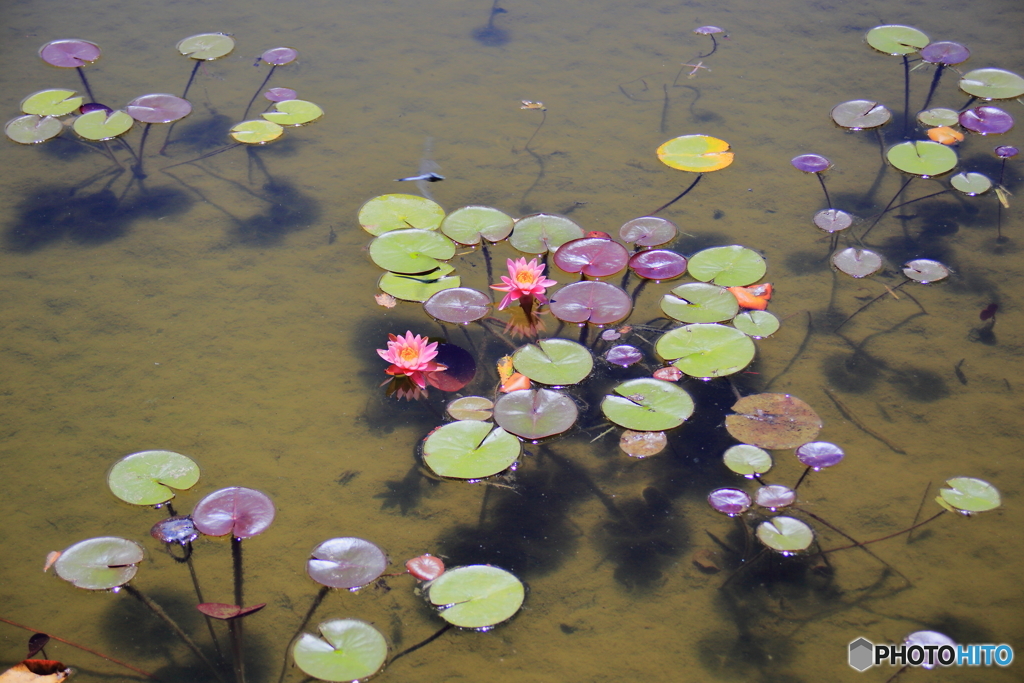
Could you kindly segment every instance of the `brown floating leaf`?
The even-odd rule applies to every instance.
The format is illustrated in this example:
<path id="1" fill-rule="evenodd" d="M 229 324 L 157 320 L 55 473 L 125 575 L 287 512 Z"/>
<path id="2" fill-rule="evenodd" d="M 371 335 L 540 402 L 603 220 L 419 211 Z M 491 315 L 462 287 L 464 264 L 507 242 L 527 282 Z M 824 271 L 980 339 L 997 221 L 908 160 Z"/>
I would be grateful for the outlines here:
<path id="1" fill-rule="evenodd" d="M 260 610 L 267 604 L 263 603 L 248 607 L 241 607 L 236 605 L 221 603 L 202 603 L 197 605 L 197 609 L 204 614 L 210 617 L 222 620 L 228 620 L 242 617 Z"/>
<path id="2" fill-rule="evenodd" d="M 721 571 L 721 558 L 719 552 L 704 548 L 696 550 L 690 558 L 695 567 L 705 574 L 713 574 Z"/>
<path id="3" fill-rule="evenodd" d="M 726 416 L 726 429 L 738 441 L 767 449 L 790 449 L 814 440 L 823 426 L 819 417 L 809 405 L 801 400 L 786 394 L 773 394 L 768 393 L 748 396 L 741 399 L 732 407 L 736 414 Z"/>
<path id="4" fill-rule="evenodd" d="M 663 450 L 667 444 L 667 438 L 664 432 L 658 431 L 651 432 L 641 431 L 625 430 L 620 438 L 620 448 L 628 455 L 639 458 L 655 455 Z"/>
<path id="5" fill-rule="evenodd" d="M 66 680 L 74 671 L 59 661 L 50 660 L 26 659 L 0 674 L 0 683 L 59 683 Z"/>

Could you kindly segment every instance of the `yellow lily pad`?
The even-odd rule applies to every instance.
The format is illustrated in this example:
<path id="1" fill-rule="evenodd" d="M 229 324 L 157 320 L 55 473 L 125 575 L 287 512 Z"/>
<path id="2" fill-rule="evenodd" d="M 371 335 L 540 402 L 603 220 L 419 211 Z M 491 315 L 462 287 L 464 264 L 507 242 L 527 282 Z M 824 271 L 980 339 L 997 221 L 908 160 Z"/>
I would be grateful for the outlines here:
<path id="1" fill-rule="evenodd" d="M 123 110 L 112 111 L 109 115 L 103 110 L 96 110 L 76 118 L 73 125 L 74 131 L 83 138 L 94 141 L 103 141 L 112 139 L 130 130 L 135 120 Z"/>
<path id="2" fill-rule="evenodd" d="M 234 39 L 223 33 L 196 34 L 178 42 L 176 49 L 183 55 L 197 60 L 206 61 L 215 60 L 228 54 L 232 51 L 235 45 Z"/>
<path id="3" fill-rule="evenodd" d="M 239 123 L 231 128 L 230 135 L 236 141 L 245 144 L 265 144 L 277 139 L 283 134 L 284 130 L 279 124 L 268 121 L 251 120 Z"/>
<path id="4" fill-rule="evenodd" d="M 723 140 L 705 135 L 685 135 L 670 140 L 660 146 L 657 151 L 658 158 L 665 164 L 676 169 L 693 172 L 708 172 L 718 170 L 728 166 L 733 162 L 734 154 L 728 151 L 731 146 Z"/>
<path id="5" fill-rule="evenodd" d="M 279 102 L 275 104 L 276 111 L 262 114 L 263 118 L 276 124 L 284 126 L 297 126 L 306 124 L 317 120 L 325 114 L 318 105 L 308 101 L 295 99 Z"/>
<path id="6" fill-rule="evenodd" d="M 76 95 L 75 91 L 64 89 L 49 89 L 34 93 L 23 101 L 21 107 L 24 114 L 33 114 L 41 116 L 64 116 L 78 109 L 83 103 L 83 97 Z"/>

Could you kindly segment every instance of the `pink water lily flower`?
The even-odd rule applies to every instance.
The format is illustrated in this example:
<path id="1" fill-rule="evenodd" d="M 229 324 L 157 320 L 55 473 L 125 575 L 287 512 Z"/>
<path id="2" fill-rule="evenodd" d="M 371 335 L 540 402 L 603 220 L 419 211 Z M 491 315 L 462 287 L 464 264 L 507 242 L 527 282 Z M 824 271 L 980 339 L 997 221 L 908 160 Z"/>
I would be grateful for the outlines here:
<path id="1" fill-rule="evenodd" d="M 426 386 L 424 373 L 448 369 L 444 366 L 433 361 L 437 354 L 437 342 L 427 343 L 427 338 L 415 335 L 408 330 L 404 337 L 390 334 L 386 349 L 377 349 L 377 353 L 385 360 L 392 364 L 385 370 L 387 374 L 398 377 L 407 377 L 418 387 L 423 390 Z"/>
<path id="2" fill-rule="evenodd" d="M 521 257 L 515 261 L 508 259 L 507 264 L 509 275 L 501 277 L 503 284 L 499 285 L 491 285 L 491 289 L 508 292 L 499 305 L 499 310 L 503 310 L 514 301 L 524 298 L 522 303 L 525 309 L 531 307 L 534 299 L 542 304 L 547 302 L 545 295 L 546 288 L 556 284 L 556 281 L 546 278 L 543 274 L 545 266 L 538 264 L 536 258 L 526 261 L 525 257 Z"/>

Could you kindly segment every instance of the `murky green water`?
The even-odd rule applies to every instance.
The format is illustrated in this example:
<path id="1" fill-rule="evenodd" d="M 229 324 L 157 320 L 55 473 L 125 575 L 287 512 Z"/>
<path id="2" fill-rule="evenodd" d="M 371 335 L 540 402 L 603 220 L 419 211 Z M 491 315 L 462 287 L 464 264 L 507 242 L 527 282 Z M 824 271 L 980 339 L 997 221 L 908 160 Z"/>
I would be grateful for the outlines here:
<path id="1" fill-rule="evenodd" d="M 7 3 L 4 9 L 4 108 L 12 118 L 22 97 L 45 87 L 78 87 L 74 75 L 43 66 L 35 52 L 49 39 L 78 36 L 101 44 L 104 58 L 87 72 L 98 98 L 114 105 L 152 91 L 181 92 L 191 64 L 172 50 L 182 37 L 211 30 L 234 33 L 237 51 L 201 71 L 190 95 L 197 115 L 237 117 L 267 69 L 251 66 L 263 49 L 284 44 L 300 49 L 301 61 L 280 69 L 272 81 L 322 105 L 328 115 L 260 153 L 273 179 L 288 182 L 286 228 L 276 235 L 252 219 L 279 210 L 247 191 L 265 182 L 240 149 L 173 172 L 177 181 L 152 168 L 149 186 L 175 191 L 170 202 L 119 226 L 79 218 L 50 233 L 37 210 L 62 205 L 48 190 L 68 188 L 104 167 L 101 156 L 4 144 L 0 209 L 7 247 L 0 255 L 0 450 L 3 460 L 0 615 L 120 657 L 167 680 L 203 680 L 189 653 L 125 595 L 86 594 L 41 571 L 45 553 L 95 535 L 120 535 L 144 542 L 150 554 L 135 581 L 205 642 L 186 574 L 146 532 L 163 513 L 121 505 L 107 490 L 103 476 L 112 462 L 129 452 L 157 448 L 187 453 L 204 468 L 200 485 L 175 501 L 184 512 L 209 491 L 234 484 L 264 490 L 280 508 L 271 531 L 246 543 L 246 599 L 270 604 L 247 622 L 250 681 L 275 680 L 287 640 L 317 590 L 303 571 L 309 549 L 328 537 L 352 535 L 374 540 L 397 561 L 428 551 L 510 567 L 530 585 L 525 609 L 511 622 L 488 634 L 452 633 L 393 664 L 381 681 L 886 680 L 888 669 L 858 675 L 846 665 L 846 643 L 860 636 L 883 643 L 927 627 L 964 641 L 1021 643 L 1021 439 L 1019 315 L 1021 216 L 1016 199 L 1002 217 L 1008 244 L 995 243 L 995 198 L 964 201 L 949 196 L 907 207 L 904 222 L 888 217 L 871 234 L 894 266 L 915 255 L 939 258 L 956 269 L 950 282 L 877 302 L 835 334 L 836 324 L 899 278 L 835 279 L 823 262 L 828 246 L 809 221 L 823 203 L 817 183 L 790 168 L 790 157 L 813 150 L 836 163 L 827 180 L 835 205 L 866 218 L 886 204 L 901 180 L 890 170 L 869 195 L 880 162 L 874 137 L 835 130 L 826 114 L 838 102 L 866 97 L 902 109 L 900 60 L 876 54 L 862 42 L 866 29 L 881 23 L 905 23 L 972 48 L 971 65 L 1024 70 L 1018 3 L 773 3 L 770 11 L 739 3 L 541 3 L 506 0 L 497 23 L 509 41 L 489 47 L 471 37 L 488 20 L 488 3 L 181 2 Z M 653 153 L 660 142 L 689 132 L 728 139 L 737 155 L 734 166 L 709 176 L 667 215 L 687 233 L 679 248 L 738 242 L 765 252 L 783 330 L 758 345 L 759 361 L 738 384 L 747 393 L 770 387 L 808 400 L 827 422 L 821 438 L 844 445 L 848 460 L 800 488 L 807 508 L 862 540 L 908 526 L 926 489 L 952 476 L 981 476 L 1003 491 L 1004 507 L 969 520 L 945 516 L 914 536 L 871 546 L 899 575 L 856 550 L 835 553 L 833 578 L 766 570 L 758 581 L 720 592 L 726 573 L 702 574 L 690 560 L 734 528 L 705 505 L 708 490 L 732 481 L 716 461 L 729 440 L 719 422 L 733 395 L 724 383 L 695 388 L 699 416 L 673 440 L 674 454 L 637 462 L 619 454 L 614 440 L 575 435 L 550 447 L 583 469 L 633 522 L 624 527 L 578 478 L 543 457 L 528 458 L 510 490 L 492 489 L 484 522 L 479 522 L 483 487 L 408 477 L 418 441 L 439 422 L 425 405 L 388 402 L 377 387 L 384 367 L 374 352 L 392 331 L 437 332 L 413 304 L 385 311 L 372 301 L 379 272 L 368 260 L 355 212 L 369 197 L 401 189 L 391 180 L 415 171 L 426 135 L 448 180 L 432 187 L 445 208 L 483 202 L 510 212 L 567 211 L 587 229 L 610 231 L 674 197 L 691 177 L 660 165 Z M 355 616 L 375 622 L 401 650 L 441 626 L 403 579 L 391 579 L 390 589 L 331 595 L 317 616 Z M 206 540 L 197 545 L 196 564 L 209 600 L 230 600 L 229 544 Z M 81 681 L 124 680 L 123 670 L 62 645 L 46 652 L 79 668 Z M 730 34 L 695 77 L 672 86 L 680 65 L 710 48 L 691 28 L 719 24 Z M 1018 130 L 992 141 L 969 140 L 964 165 L 998 174 L 991 146 L 1022 143 Z M 3 662 L 20 660 L 27 632 L 0 626 Z M 548 120 L 531 145 L 544 162 L 521 150 L 538 123 L 537 113 L 518 109 L 521 99 L 544 101 Z M 950 672 L 948 680 L 1018 680 L 1016 668 Z M 983 307 L 1000 304 L 994 340 L 972 338 Z M 478 254 L 459 262 L 467 286 L 486 286 Z M 936 103 L 956 108 L 965 101 L 946 77 Z M 657 316 L 657 296 L 649 288 L 633 321 Z M 772 481 L 794 481 L 801 469 L 782 457 Z M 1021 176 L 1018 159 L 1009 163 L 1005 185 L 1017 192 Z M 931 74 L 916 72 L 913 99 L 922 99 Z M 850 415 L 896 448 L 860 430 Z M 845 542 L 829 531 L 826 548 Z"/>

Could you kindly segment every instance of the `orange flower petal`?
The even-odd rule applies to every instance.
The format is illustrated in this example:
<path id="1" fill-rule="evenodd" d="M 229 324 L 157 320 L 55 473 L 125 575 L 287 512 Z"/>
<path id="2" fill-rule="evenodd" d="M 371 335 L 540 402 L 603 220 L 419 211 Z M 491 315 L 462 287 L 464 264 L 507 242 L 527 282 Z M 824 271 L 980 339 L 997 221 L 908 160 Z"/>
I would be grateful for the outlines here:
<path id="1" fill-rule="evenodd" d="M 729 287 L 728 289 L 736 298 L 740 306 L 745 309 L 762 310 L 766 310 L 770 296 L 770 289 L 766 296 L 759 296 L 746 287 Z"/>
<path id="2" fill-rule="evenodd" d="M 942 126 L 929 129 L 927 132 L 929 138 L 933 141 L 946 145 L 952 145 L 963 141 L 965 135 L 948 126 Z"/>
<path id="3" fill-rule="evenodd" d="M 509 392 L 525 389 L 529 389 L 531 385 L 530 379 L 518 372 L 514 372 L 507 380 L 502 383 L 500 390 L 503 393 L 511 393 Z"/>

